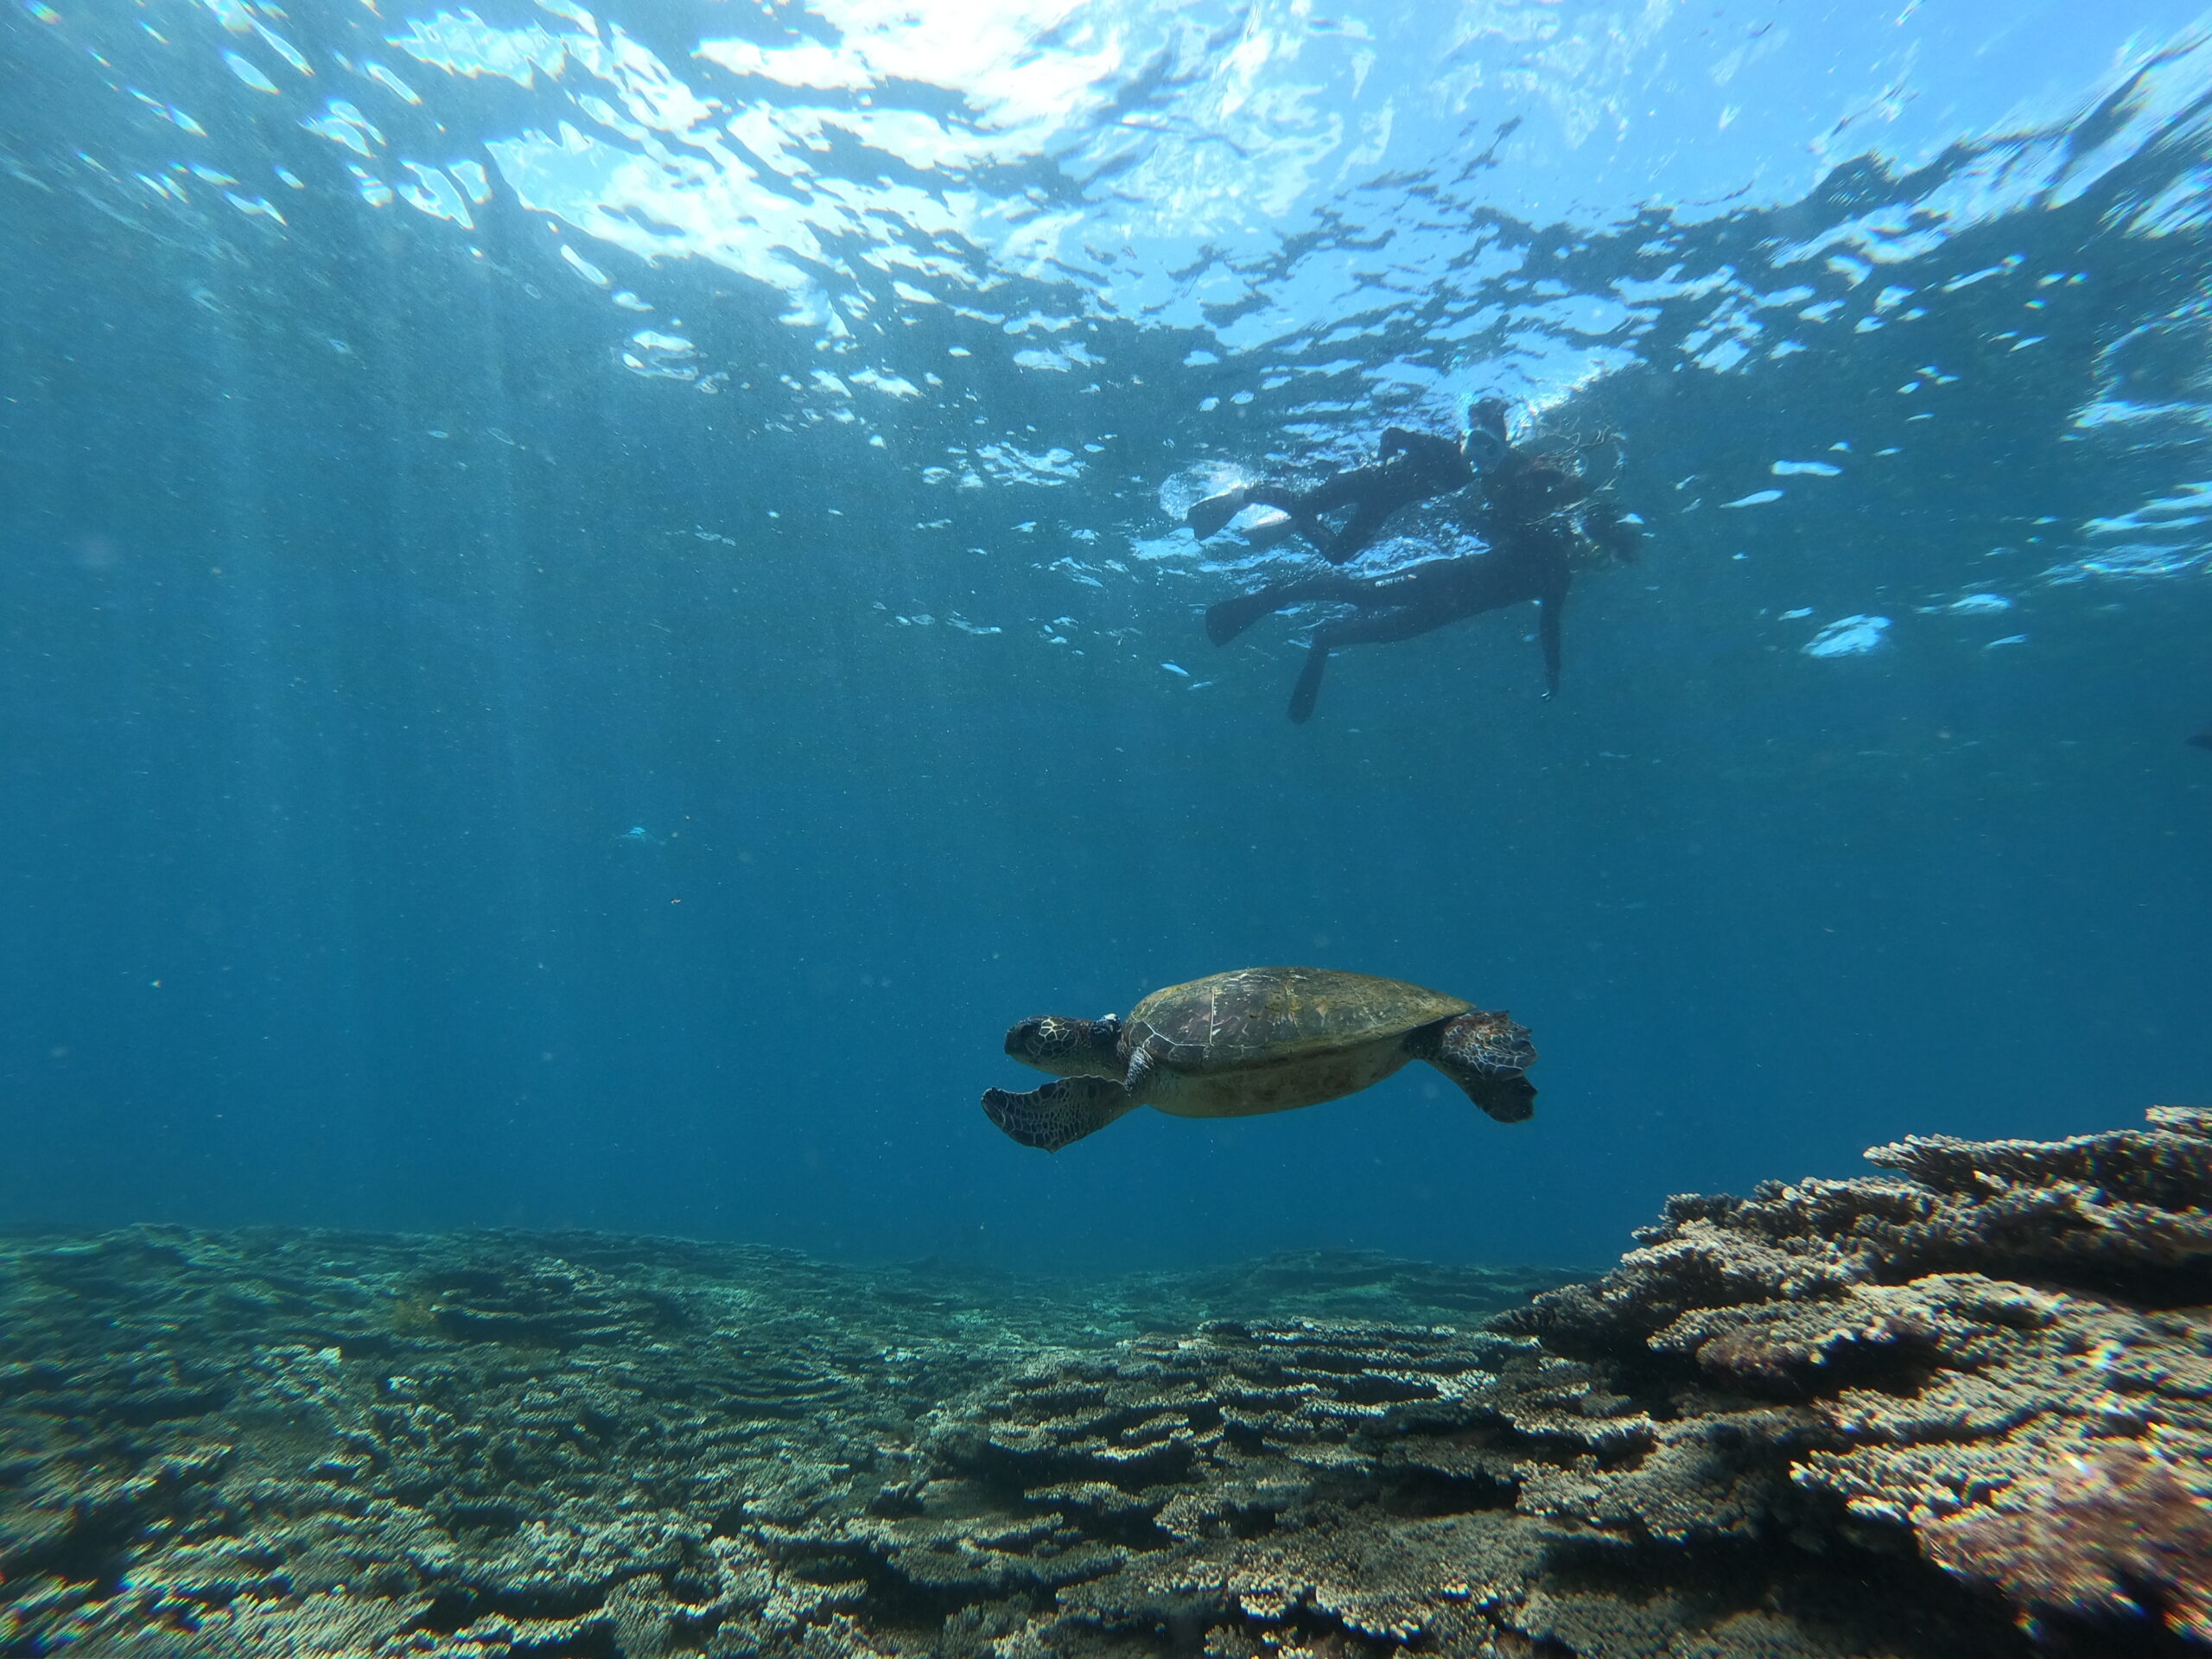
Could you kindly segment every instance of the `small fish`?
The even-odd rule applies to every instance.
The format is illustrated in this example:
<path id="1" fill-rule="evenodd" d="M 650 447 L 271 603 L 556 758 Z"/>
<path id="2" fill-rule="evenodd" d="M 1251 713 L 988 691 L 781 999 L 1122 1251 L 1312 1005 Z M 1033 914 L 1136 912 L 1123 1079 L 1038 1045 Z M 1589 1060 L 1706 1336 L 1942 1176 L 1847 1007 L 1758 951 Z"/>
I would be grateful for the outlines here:
<path id="1" fill-rule="evenodd" d="M 2209 728 L 2185 740 L 2190 745 L 2212 751 L 2212 728 Z"/>

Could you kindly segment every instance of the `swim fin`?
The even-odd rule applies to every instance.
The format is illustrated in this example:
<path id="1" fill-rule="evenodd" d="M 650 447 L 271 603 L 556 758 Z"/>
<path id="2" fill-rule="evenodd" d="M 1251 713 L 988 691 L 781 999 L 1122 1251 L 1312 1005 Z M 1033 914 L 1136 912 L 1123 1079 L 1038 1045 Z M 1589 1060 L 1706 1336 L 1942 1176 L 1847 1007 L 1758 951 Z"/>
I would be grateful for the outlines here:
<path id="1" fill-rule="evenodd" d="M 1202 542 L 1220 532 L 1247 505 L 1246 492 L 1242 486 L 1201 499 L 1185 512 L 1185 523 Z"/>
<path id="2" fill-rule="evenodd" d="M 1309 648 L 1306 660 L 1294 689 L 1287 713 L 1289 720 L 1295 724 L 1304 724 L 1310 719 L 1316 707 L 1330 653 L 1328 646 L 1316 640 Z"/>
<path id="3" fill-rule="evenodd" d="M 1217 646 L 1228 644 L 1255 622 L 1277 608 L 1273 595 L 1264 590 L 1238 595 L 1210 607 L 1205 614 L 1205 628 L 1209 638 Z"/>

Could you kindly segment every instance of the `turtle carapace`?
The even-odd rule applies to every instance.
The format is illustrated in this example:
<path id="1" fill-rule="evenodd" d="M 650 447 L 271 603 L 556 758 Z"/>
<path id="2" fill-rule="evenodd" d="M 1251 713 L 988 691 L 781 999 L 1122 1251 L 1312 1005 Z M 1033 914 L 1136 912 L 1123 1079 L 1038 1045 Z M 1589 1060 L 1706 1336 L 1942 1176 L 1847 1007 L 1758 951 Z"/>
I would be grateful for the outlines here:
<path id="1" fill-rule="evenodd" d="M 1058 1079 L 1027 1094 L 988 1090 L 982 1103 L 993 1122 L 1018 1142 L 1054 1152 L 1141 1105 L 1192 1118 L 1255 1115 L 1319 1103 L 1364 1090 L 1414 1059 L 1425 1060 L 1452 1079 L 1489 1116 L 1509 1123 L 1529 1117 L 1535 1091 L 1523 1074 L 1537 1057 L 1528 1032 L 1506 1013 L 1484 1011 L 1462 1000 L 1402 982 L 1335 970 L 1281 967 L 1241 969 L 1155 991 L 1123 1019 L 1082 1020 L 1048 1015 L 1023 1020 L 1008 1031 L 1006 1052 Z"/>

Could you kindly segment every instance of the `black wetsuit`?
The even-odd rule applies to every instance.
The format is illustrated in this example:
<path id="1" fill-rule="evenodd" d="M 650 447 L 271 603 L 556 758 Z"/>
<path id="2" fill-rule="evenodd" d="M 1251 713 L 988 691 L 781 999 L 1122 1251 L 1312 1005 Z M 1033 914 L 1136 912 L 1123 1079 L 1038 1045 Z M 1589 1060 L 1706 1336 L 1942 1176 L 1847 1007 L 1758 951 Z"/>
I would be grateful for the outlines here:
<path id="1" fill-rule="evenodd" d="M 1206 631 L 1216 644 L 1225 644 L 1262 617 L 1294 605 L 1316 601 L 1357 606 L 1357 614 L 1318 626 L 1290 702 L 1289 719 L 1301 724 L 1313 713 L 1329 655 L 1338 646 L 1408 639 L 1481 613 L 1532 600 L 1540 607 L 1539 630 L 1549 696 L 1559 690 L 1561 652 L 1561 613 L 1572 579 L 1575 554 L 1586 538 L 1568 511 L 1586 495 L 1581 480 L 1547 459 L 1509 450 L 1500 464 L 1483 474 L 1484 502 L 1470 520 L 1491 544 L 1487 554 L 1427 560 L 1383 576 L 1363 578 L 1332 573 L 1282 583 L 1216 604 L 1206 613 Z M 1612 510 L 1583 516 L 1605 519 L 1599 543 L 1617 556 L 1627 557 L 1635 532 Z"/>
<path id="2" fill-rule="evenodd" d="M 1435 435 L 1390 427 L 1382 435 L 1378 463 L 1337 474 L 1310 490 L 1300 491 L 1281 486 L 1255 485 L 1198 504 L 1186 518 L 1205 535 L 1221 505 L 1235 503 L 1220 524 L 1245 505 L 1264 505 L 1284 512 L 1332 564 L 1348 563 L 1377 538 L 1389 518 L 1403 507 L 1463 488 L 1477 476 L 1457 441 Z M 1319 516 L 1347 506 L 1352 510 L 1341 528 L 1332 532 Z"/>
<path id="3" fill-rule="evenodd" d="M 1329 654 L 1338 646 L 1408 639 L 1476 614 L 1531 600 L 1540 606 L 1540 634 L 1549 692 L 1556 692 L 1560 678 L 1561 612 L 1572 578 L 1572 535 L 1563 525 L 1540 524 L 1523 527 L 1482 555 L 1427 560 L 1386 575 L 1363 578 L 1332 572 L 1281 584 L 1216 604 L 1206 613 L 1207 632 L 1217 644 L 1225 644 L 1260 618 L 1294 605 L 1319 601 L 1348 603 L 1357 607 L 1357 614 L 1318 626 L 1291 700 L 1289 719 L 1302 724 L 1314 711 Z"/>

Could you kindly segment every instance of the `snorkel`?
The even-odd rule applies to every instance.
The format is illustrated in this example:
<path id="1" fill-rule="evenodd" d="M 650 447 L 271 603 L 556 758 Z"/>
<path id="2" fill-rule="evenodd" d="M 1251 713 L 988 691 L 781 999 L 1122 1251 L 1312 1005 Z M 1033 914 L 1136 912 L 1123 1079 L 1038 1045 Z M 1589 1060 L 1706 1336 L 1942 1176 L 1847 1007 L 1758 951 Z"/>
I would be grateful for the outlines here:
<path id="1" fill-rule="evenodd" d="M 1501 464 L 1510 450 L 1506 425 L 1507 404 L 1503 399 L 1491 396 L 1476 403 L 1468 413 L 1468 429 L 1460 447 L 1466 460 L 1478 473 L 1490 473 Z"/>

